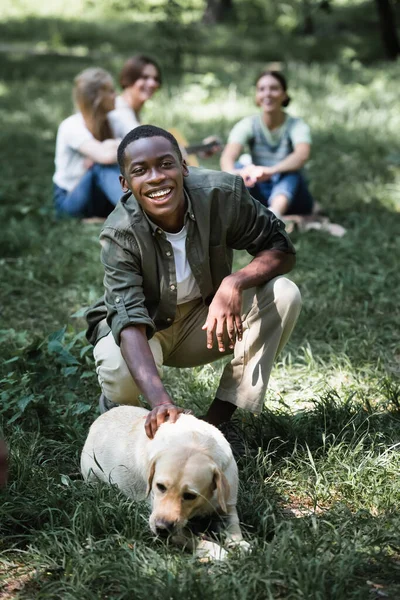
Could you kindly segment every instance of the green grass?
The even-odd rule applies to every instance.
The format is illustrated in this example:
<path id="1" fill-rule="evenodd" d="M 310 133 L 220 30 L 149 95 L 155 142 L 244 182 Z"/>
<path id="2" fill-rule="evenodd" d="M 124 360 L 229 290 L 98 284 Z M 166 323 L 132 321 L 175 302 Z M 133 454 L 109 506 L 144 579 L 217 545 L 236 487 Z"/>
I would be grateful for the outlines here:
<path id="1" fill-rule="evenodd" d="M 106 22 L 69 20 L 43 12 L 24 19 L 18 14 L 0 26 L 13 50 L 2 55 L 0 154 L 2 177 L 0 183 L 0 214 L 3 225 L 0 240 L 0 337 L 1 425 L 11 451 L 10 484 L 0 494 L 0 596 L 24 599 L 167 598 L 341 600 L 400 596 L 399 444 L 400 440 L 399 269 L 400 157 L 397 66 L 380 63 L 365 65 L 359 59 L 377 56 L 370 32 L 370 44 L 348 46 L 344 38 L 337 40 L 330 62 L 318 36 L 309 40 L 289 35 L 280 54 L 272 36 L 265 47 L 243 34 L 243 57 L 237 54 L 237 31 L 223 27 L 210 48 L 200 48 L 207 30 L 186 41 L 181 65 L 190 69 L 183 75 L 173 68 L 171 54 L 165 53 L 166 85 L 146 112 L 145 119 L 166 126 L 179 126 L 191 141 L 215 132 L 224 138 L 234 122 L 254 110 L 249 90 L 255 75 L 267 58 L 284 59 L 293 98 L 292 113 L 303 116 L 313 129 L 314 147 L 308 170 L 312 190 L 328 215 L 349 230 L 341 240 L 316 231 L 293 236 L 299 260 L 291 276 L 300 287 L 305 304 L 291 340 L 275 366 L 262 416 L 240 415 L 251 453 L 240 465 L 240 516 L 253 553 L 211 566 L 197 563 L 191 556 L 152 538 L 147 524 L 148 506 L 127 500 L 116 489 L 85 486 L 79 474 L 79 457 L 89 425 L 96 416 L 97 384 L 90 347 L 85 343 L 80 309 L 94 301 L 103 289 L 98 240 L 99 227 L 54 219 L 51 196 L 55 134 L 58 123 L 71 112 L 70 89 L 73 75 L 99 60 L 115 73 L 131 49 L 126 41 L 133 30 L 113 17 Z M 166 384 L 178 404 L 191 407 L 200 415 L 212 399 L 224 364 L 220 363 L 192 370 L 166 370 Z M 148 33 L 157 24 L 147 21 L 138 28 L 146 51 L 151 45 Z M 372 23 L 366 15 L 351 39 L 361 39 Z M 159 58 L 172 40 L 161 37 L 155 43 Z M 365 11 L 363 4 L 343 5 L 337 11 Z M 246 254 L 236 254 L 237 267 L 249 260 Z M 324 25 L 334 32 L 340 15 Z M 26 55 L 18 45 L 24 43 L 36 52 Z M 308 64 L 308 58 L 321 55 L 324 62 Z"/>

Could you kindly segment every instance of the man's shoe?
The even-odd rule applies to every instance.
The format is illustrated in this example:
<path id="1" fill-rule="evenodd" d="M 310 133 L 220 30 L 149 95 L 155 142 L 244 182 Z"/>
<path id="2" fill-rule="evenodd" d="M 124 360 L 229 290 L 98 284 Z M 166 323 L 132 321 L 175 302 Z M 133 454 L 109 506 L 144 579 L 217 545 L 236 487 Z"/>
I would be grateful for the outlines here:
<path id="1" fill-rule="evenodd" d="M 218 428 L 225 437 L 231 446 L 234 457 L 237 462 L 241 457 L 247 454 L 248 449 L 244 435 L 238 421 L 227 421 L 220 424 Z"/>
<path id="2" fill-rule="evenodd" d="M 112 409 L 113 408 L 120 406 L 120 405 L 113 402 L 108 399 L 102 392 L 99 398 L 99 410 L 100 414 L 102 414 Z"/>

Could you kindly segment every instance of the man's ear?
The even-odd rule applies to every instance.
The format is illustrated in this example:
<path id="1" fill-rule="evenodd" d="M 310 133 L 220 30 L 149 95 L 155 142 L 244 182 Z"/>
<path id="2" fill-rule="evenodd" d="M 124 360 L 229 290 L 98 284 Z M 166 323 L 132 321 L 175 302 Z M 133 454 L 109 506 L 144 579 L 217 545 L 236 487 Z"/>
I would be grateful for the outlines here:
<path id="1" fill-rule="evenodd" d="M 183 176 L 186 177 L 189 175 L 189 171 L 188 166 L 185 159 L 183 159 L 182 162 L 182 168 Z"/>
<path id="2" fill-rule="evenodd" d="M 213 489 L 217 491 L 217 497 L 220 508 L 225 514 L 227 511 L 227 507 L 226 505 L 228 500 L 230 489 L 226 476 L 222 473 L 220 469 L 215 468 L 213 479 Z"/>
<path id="3" fill-rule="evenodd" d="M 147 487 L 146 492 L 146 497 L 148 497 L 150 493 L 152 488 L 152 484 L 155 472 L 156 461 L 154 460 L 153 460 L 150 465 Z"/>
<path id="4" fill-rule="evenodd" d="M 119 175 L 119 179 L 122 190 L 124 193 L 129 191 L 129 187 L 127 182 L 124 176 L 123 175 Z"/>

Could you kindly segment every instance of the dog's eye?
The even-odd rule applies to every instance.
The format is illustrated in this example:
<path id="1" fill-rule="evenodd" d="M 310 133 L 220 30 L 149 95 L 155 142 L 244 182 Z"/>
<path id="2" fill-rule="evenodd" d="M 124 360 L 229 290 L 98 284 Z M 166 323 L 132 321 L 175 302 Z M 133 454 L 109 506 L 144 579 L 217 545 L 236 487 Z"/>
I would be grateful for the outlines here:
<path id="1" fill-rule="evenodd" d="M 183 499 L 189 501 L 195 500 L 197 496 L 196 495 L 196 494 L 191 493 L 187 492 L 182 495 Z"/>
<path id="2" fill-rule="evenodd" d="M 156 484 L 159 491 L 163 493 L 166 492 L 166 486 L 160 483 L 158 483 Z"/>

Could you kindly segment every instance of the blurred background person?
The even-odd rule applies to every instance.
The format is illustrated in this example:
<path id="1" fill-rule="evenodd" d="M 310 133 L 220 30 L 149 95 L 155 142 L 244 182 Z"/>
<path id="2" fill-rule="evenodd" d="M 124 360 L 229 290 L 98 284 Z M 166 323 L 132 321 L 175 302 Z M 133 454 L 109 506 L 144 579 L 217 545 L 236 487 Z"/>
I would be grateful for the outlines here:
<path id="1" fill-rule="evenodd" d="M 310 128 L 302 119 L 290 116 L 284 109 L 289 105 L 290 98 L 287 92 L 287 82 L 282 73 L 274 70 L 268 70 L 261 73 L 256 80 L 255 102 L 261 109 L 261 113 L 244 118 L 235 125 L 230 133 L 227 144 L 222 154 L 220 163 L 222 170 L 241 175 L 252 195 L 262 203 L 267 206 L 279 217 L 286 214 L 309 215 L 313 212 L 313 199 L 309 191 L 302 169 L 310 156 L 311 142 Z M 249 147 L 251 158 L 246 166 L 239 158 L 245 146 Z"/>
<path id="2" fill-rule="evenodd" d="M 145 104 L 161 86 L 162 82 L 161 70 L 156 62 L 148 56 L 139 54 L 133 56 L 126 61 L 123 66 L 119 76 L 119 82 L 123 92 L 115 100 L 115 109 L 109 115 L 109 120 L 115 135 L 122 138 L 130 131 L 141 124 L 140 114 Z"/>
<path id="3" fill-rule="evenodd" d="M 161 70 L 157 62 L 148 56 L 141 54 L 133 56 L 126 60 L 119 75 L 119 82 L 123 92 L 116 98 L 115 109 L 109 115 L 109 121 L 116 137 L 122 138 L 130 131 L 141 124 L 141 112 L 147 102 L 160 88 L 162 84 L 162 75 Z M 190 146 L 180 130 L 174 127 L 170 131 L 176 138 L 189 165 L 198 166 L 196 155 L 206 159 L 222 149 L 220 141 L 216 136 L 210 136 L 204 139 L 201 143 Z"/>
<path id="4" fill-rule="evenodd" d="M 64 120 L 58 128 L 56 144 L 54 183 L 54 199 L 57 215 L 84 218 L 91 220 L 107 217 L 123 194 L 119 183 L 119 169 L 117 165 L 117 149 L 120 141 L 115 134 L 107 116 L 115 107 L 115 92 L 113 79 L 108 72 L 100 68 L 88 68 L 80 73 L 74 80 L 73 99 L 78 112 Z"/>

